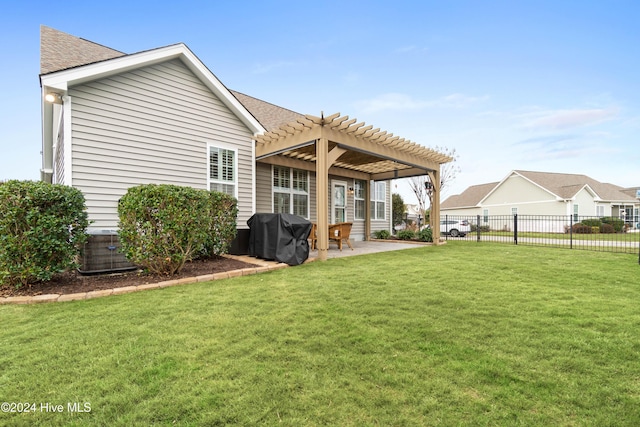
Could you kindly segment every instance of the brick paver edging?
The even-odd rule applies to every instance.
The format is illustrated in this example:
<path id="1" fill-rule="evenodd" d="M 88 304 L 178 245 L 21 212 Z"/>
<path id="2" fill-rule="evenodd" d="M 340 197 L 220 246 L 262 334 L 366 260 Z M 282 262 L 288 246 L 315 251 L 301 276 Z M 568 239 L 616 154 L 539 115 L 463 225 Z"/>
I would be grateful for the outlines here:
<path id="1" fill-rule="evenodd" d="M 186 284 L 224 279 L 235 277 L 251 275 L 280 269 L 288 267 L 288 264 L 267 261 L 241 256 L 228 256 L 231 258 L 240 260 L 257 266 L 243 269 L 192 277 L 170 280 L 155 283 L 86 292 L 70 294 L 49 294 L 33 296 L 24 296 L 0 297 L 0 305 L 5 304 L 30 304 L 50 302 L 59 302 L 90 299 L 95 298 L 113 295 L 118 295 L 152 289 L 156 289 Z"/>

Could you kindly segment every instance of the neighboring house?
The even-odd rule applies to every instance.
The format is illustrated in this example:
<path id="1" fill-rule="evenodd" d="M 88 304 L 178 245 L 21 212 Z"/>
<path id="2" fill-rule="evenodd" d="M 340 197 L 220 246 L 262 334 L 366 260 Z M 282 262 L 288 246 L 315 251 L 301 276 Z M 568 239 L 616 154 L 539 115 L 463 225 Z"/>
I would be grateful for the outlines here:
<path id="1" fill-rule="evenodd" d="M 85 196 L 91 227 L 98 230 L 118 228 L 117 202 L 130 186 L 149 183 L 166 183 L 227 192 L 238 199 L 238 249 L 248 238 L 247 220 L 256 212 L 292 213 L 318 223 L 319 233 L 328 223 L 353 222 L 352 239 L 368 239 L 375 230 L 391 230 L 391 179 L 439 173 L 441 164 L 451 161 L 449 157 L 338 114 L 326 117 L 303 115 L 228 89 L 215 76 L 183 43 L 131 54 L 126 54 L 44 26 L 41 30 L 41 69 L 43 140 L 41 179 L 48 182 L 60 183 L 79 188 Z M 320 259 L 329 243 L 319 236 Z"/>
<path id="2" fill-rule="evenodd" d="M 640 200 L 636 197 L 637 189 L 625 189 L 616 185 L 599 182 L 585 175 L 538 172 L 515 170 L 510 173 L 502 181 L 471 186 L 462 193 L 448 198 L 441 205 L 441 215 L 487 216 L 520 214 L 525 215 L 563 215 L 603 217 L 612 216 L 622 218 L 632 227 L 637 227 L 639 219 Z"/>

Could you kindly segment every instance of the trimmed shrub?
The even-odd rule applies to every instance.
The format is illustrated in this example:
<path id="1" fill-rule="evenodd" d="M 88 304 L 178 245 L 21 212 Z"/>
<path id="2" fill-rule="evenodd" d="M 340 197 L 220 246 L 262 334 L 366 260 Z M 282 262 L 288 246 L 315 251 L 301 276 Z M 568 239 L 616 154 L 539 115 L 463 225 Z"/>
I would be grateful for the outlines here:
<path id="1" fill-rule="evenodd" d="M 432 232 L 432 228 L 426 227 L 422 229 L 422 230 L 418 232 L 417 236 L 419 240 L 426 242 L 433 242 Z"/>
<path id="2" fill-rule="evenodd" d="M 185 263 L 193 259 L 206 245 L 211 222 L 210 209 L 212 202 L 208 191 L 185 187 L 164 184 L 160 185 L 150 184 L 130 188 L 118 203 L 118 212 L 120 223 L 119 235 L 123 253 L 132 262 L 154 273 L 171 275 L 179 272 Z"/>
<path id="3" fill-rule="evenodd" d="M 227 253 L 231 243 L 235 237 L 237 232 L 237 202 L 235 198 L 225 193 L 213 191 L 209 193 L 210 207 L 209 216 L 211 221 L 208 235 L 205 241 L 202 253 L 200 255 L 204 257 L 211 257 L 220 256 Z"/>
<path id="4" fill-rule="evenodd" d="M 592 227 L 601 227 L 599 226 L 603 223 L 602 222 L 600 219 L 596 218 L 591 218 L 589 219 L 585 219 L 581 221 L 581 224 Z"/>
<path id="5" fill-rule="evenodd" d="M 603 224 L 607 224 L 611 225 L 614 229 L 616 233 L 622 232 L 624 228 L 624 222 L 622 219 L 614 217 L 605 217 L 601 219 L 601 220 Z"/>
<path id="6" fill-rule="evenodd" d="M 580 234 L 588 234 L 592 233 L 592 228 L 589 226 L 581 224 L 575 224 L 573 227 L 573 233 Z"/>
<path id="7" fill-rule="evenodd" d="M 12 180 L 0 184 L 0 283 L 10 284 L 18 287 L 37 281 L 49 281 L 55 273 L 78 267 L 78 257 L 79 249 L 86 240 L 86 229 L 88 223 L 84 196 L 79 190 L 66 186 L 41 182 Z"/>
<path id="8" fill-rule="evenodd" d="M 614 234 L 615 232 L 615 230 L 613 226 L 609 224 L 601 224 L 599 228 L 600 233 Z"/>
<path id="9" fill-rule="evenodd" d="M 377 239 L 389 239 L 389 238 L 391 235 L 389 231 L 387 230 L 378 230 L 373 232 L 374 236 Z"/>
<path id="10" fill-rule="evenodd" d="M 410 240 L 415 238 L 416 234 L 413 230 L 402 230 L 398 232 L 397 237 L 401 240 Z"/>

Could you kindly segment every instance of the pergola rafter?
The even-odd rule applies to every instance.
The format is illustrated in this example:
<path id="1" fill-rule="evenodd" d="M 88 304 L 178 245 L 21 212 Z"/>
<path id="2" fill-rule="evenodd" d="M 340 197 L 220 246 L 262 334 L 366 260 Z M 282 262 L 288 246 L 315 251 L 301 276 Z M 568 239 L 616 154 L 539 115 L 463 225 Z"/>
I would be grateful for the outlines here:
<path id="1" fill-rule="evenodd" d="M 306 115 L 291 123 L 286 124 L 254 137 L 256 160 L 262 160 L 277 156 L 299 162 L 315 163 L 316 179 L 316 195 L 319 259 L 326 259 L 328 244 L 328 190 L 328 176 L 330 169 L 334 174 L 342 171 L 353 176 L 366 177 L 370 181 L 391 179 L 423 175 L 430 175 L 436 187 L 434 205 L 439 206 L 439 186 L 440 165 L 452 161 L 451 157 L 408 140 L 366 124 L 336 113 L 329 116 L 320 116 Z M 366 190 L 366 234 L 370 232 L 369 192 Z M 434 241 L 437 242 L 439 237 L 439 213 L 434 211 Z M 305 167 L 308 171 L 313 168 Z"/>

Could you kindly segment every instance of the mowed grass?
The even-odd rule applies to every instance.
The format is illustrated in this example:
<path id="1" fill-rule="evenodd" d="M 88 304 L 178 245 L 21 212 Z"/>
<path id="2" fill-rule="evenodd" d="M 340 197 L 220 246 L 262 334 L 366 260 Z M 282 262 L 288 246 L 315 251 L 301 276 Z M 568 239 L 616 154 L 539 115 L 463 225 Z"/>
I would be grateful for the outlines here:
<path id="1" fill-rule="evenodd" d="M 36 413 L 0 413 L 0 425 L 94 425 L 98 426 L 165 425 L 345 425 L 445 425 L 636 426 L 640 424 L 640 269 L 637 256 L 468 242 L 450 242 L 446 245 L 317 262 L 264 274 L 84 301 L 27 306 L 0 306 L 0 401 L 37 403 Z M 77 402 L 90 404 L 90 412 L 69 412 L 67 404 Z M 46 412 L 46 403 L 64 405 L 64 413 Z"/>

